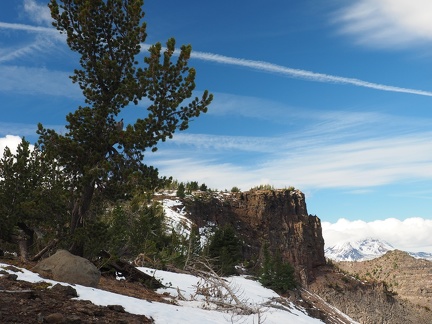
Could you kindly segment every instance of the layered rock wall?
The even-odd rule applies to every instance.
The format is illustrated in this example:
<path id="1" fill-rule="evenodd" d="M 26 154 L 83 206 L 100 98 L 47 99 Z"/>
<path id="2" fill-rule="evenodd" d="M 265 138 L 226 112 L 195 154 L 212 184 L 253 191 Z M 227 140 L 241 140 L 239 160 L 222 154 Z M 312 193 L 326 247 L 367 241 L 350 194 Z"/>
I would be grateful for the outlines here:
<path id="1" fill-rule="evenodd" d="M 220 226 L 231 224 L 237 230 L 244 242 L 243 254 L 246 259 L 256 260 L 262 257 L 262 245 L 267 242 L 270 252 L 279 250 L 283 258 L 291 263 L 294 267 L 298 278 L 302 284 L 306 284 L 313 276 L 313 268 L 325 264 L 324 249 L 324 241 L 322 235 L 321 223 L 318 217 L 308 215 L 304 195 L 300 190 L 257 190 L 246 192 L 230 193 L 219 197 L 204 195 L 188 201 L 186 205 L 191 218 L 200 228 L 212 224 Z"/>

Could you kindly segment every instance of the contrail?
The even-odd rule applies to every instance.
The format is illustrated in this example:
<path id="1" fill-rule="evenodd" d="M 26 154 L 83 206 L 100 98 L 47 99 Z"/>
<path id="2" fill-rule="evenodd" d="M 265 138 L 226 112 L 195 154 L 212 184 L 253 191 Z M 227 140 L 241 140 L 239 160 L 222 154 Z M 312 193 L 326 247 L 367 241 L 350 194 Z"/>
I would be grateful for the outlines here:
<path id="1" fill-rule="evenodd" d="M 361 87 L 370 88 L 383 91 L 406 93 L 425 96 L 432 96 L 432 92 L 428 91 L 392 86 L 364 81 L 359 79 L 343 77 L 319 73 L 299 69 L 295 69 L 270 63 L 263 61 L 257 61 L 239 58 L 230 57 L 217 54 L 201 52 L 192 52 L 191 58 L 207 61 L 210 61 L 223 64 L 241 66 L 263 71 L 276 73 L 295 78 L 308 80 L 318 82 L 348 84 Z"/>
<path id="2" fill-rule="evenodd" d="M 345 84 L 385 91 L 404 93 L 426 96 L 432 96 L 432 92 L 428 91 L 406 88 L 374 83 L 354 78 L 350 78 L 318 73 L 310 71 L 298 69 L 295 69 L 263 61 L 259 61 L 230 57 L 213 53 L 199 52 L 192 52 L 191 58 L 206 61 L 214 62 L 222 64 L 247 67 L 256 70 L 281 74 L 289 77 L 308 80 L 317 82 Z M 0 28 L 9 29 L 21 30 L 30 32 L 34 32 L 54 34 L 58 35 L 58 32 L 53 28 L 20 24 L 0 22 Z M 151 46 L 147 44 L 141 44 L 142 50 L 146 50 Z M 180 53 L 177 49 L 176 54 Z"/>
<path id="3" fill-rule="evenodd" d="M 223 64 L 247 67 L 252 69 L 280 74 L 294 78 L 303 79 L 317 82 L 345 84 L 385 91 L 404 93 L 426 96 L 432 96 L 432 92 L 428 91 L 392 86 L 364 81 L 359 79 L 343 77 L 325 74 L 304 70 L 291 68 L 262 61 L 258 61 L 239 58 L 230 57 L 212 53 L 200 52 L 193 51 L 190 58 Z M 146 50 L 151 46 L 147 44 L 141 44 L 142 50 Z M 176 50 L 176 54 L 179 54 L 179 50 Z"/>
<path id="4" fill-rule="evenodd" d="M 58 32 L 56 29 L 48 27 L 36 26 L 27 25 L 23 24 L 12 23 L 0 22 L 0 28 L 7 29 L 19 30 L 31 32 L 45 33 L 58 35 Z"/>

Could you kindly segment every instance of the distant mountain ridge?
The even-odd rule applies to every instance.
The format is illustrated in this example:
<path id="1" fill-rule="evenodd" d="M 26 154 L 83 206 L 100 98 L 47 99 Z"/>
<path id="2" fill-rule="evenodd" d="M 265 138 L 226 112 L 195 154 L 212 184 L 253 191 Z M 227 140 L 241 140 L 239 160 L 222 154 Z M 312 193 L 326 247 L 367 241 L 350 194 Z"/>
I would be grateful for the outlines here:
<path id="1" fill-rule="evenodd" d="M 336 261 L 362 261 L 371 260 L 380 257 L 389 251 L 396 250 L 393 246 L 386 241 L 374 238 L 366 238 L 366 239 L 350 242 L 343 242 L 327 248 L 325 250 L 325 256 L 329 259 Z M 420 252 L 406 252 L 410 255 L 415 258 L 428 260 L 432 261 L 432 253 Z"/>
<path id="2" fill-rule="evenodd" d="M 370 260 L 359 262 L 334 262 L 340 270 L 364 282 L 384 283 L 386 289 L 393 297 L 395 295 L 416 305 L 424 307 L 430 314 L 430 309 L 432 297 L 432 262 L 424 259 L 417 259 L 406 252 L 395 249 L 386 253 L 381 257 Z M 424 320 L 419 323 L 432 323 L 430 319 L 427 321 Z M 394 321 L 389 321 L 385 323 L 394 323 Z M 408 321 L 405 323 L 416 323 Z"/>

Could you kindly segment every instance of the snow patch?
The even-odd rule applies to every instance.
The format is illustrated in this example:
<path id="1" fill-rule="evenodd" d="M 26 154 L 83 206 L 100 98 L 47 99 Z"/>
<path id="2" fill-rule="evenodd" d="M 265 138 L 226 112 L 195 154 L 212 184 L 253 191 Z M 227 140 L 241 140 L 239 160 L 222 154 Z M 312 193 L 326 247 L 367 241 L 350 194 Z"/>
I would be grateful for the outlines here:
<path id="1" fill-rule="evenodd" d="M 178 305 L 172 305 L 164 303 L 152 302 L 109 292 L 100 289 L 87 287 L 79 285 L 73 285 L 78 294 L 78 300 L 89 300 L 94 304 L 103 306 L 112 305 L 121 305 L 129 313 L 153 317 L 156 323 L 164 324 L 179 323 L 196 324 L 207 323 L 211 324 L 230 323 L 234 320 L 243 323 L 258 323 L 257 314 L 245 315 L 237 315 L 213 309 L 202 309 L 203 302 L 199 300 L 191 301 L 178 301 Z M 191 275 L 174 273 L 146 268 L 139 269 L 153 275 L 169 287 L 160 289 L 160 292 L 167 291 L 170 295 L 175 296 L 178 287 L 183 295 L 194 294 L 195 285 L 201 279 Z M 324 322 L 310 317 L 287 300 L 285 306 L 276 308 L 268 306 L 262 315 L 265 319 L 265 323 L 271 324 L 286 323 L 312 324 Z M 263 287 L 258 282 L 242 277 L 223 278 L 232 285 L 237 286 L 241 289 L 244 298 L 252 304 L 262 304 L 274 297 L 282 298 L 273 291 Z M 0 269 L 17 275 L 19 280 L 34 282 L 47 282 L 55 285 L 57 281 L 42 278 L 37 274 L 25 269 L 19 269 L 23 272 L 14 272 L 6 268 L 7 264 L 0 263 Z M 66 286 L 70 284 L 59 283 Z"/>

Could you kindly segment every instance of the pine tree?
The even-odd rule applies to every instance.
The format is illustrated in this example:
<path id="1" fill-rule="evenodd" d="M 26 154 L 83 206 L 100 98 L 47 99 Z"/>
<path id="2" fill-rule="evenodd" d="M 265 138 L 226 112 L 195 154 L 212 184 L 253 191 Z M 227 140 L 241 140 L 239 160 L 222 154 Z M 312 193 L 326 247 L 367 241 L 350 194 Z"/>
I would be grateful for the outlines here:
<path id="1" fill-rule="evenodd" d="M 263 261 L 261 271 L 259 278 L 260 283 L 264 286 L 271 289 L 275 290 L 276 292 L 283 293 L 290 289 L 294 288 L 296 285 L 294 274 L 294 269 L 289 262 L 283 260 L 280 251 L 278 250 L 272 255 L 269 250 L 267 242 L 263 244 Z"/>
<path id="2" fill-rule="evenodd" d="M 216 270 L 222 275 L 231 275 L 236 273 L 235 267 L 239 261 L 241 256 L 241 245 L 240 241 L 237 237 L 234 228 L 229 225 L 217 229 L 212 237 L 211 237 L 208 248 L 208 254 L 211 259 L 213 259 L 213 264 Z"/>
<path id="3" fill-rule="evenodd" d="M 212 99 L 212 95 L 205 91 L 202 97 L 183 104 L 185 100 L 191 98 L 195 87 L 195 69 L 187 66 L 191 51 L 191 45 L 181 47 L 176 62 L 171 62 L 176 50 L 174 38 L 168 39 L 165 50 L 159 42 L 150 47 L 141 67 L 137 59 L 146 36 L 146 25 L 142 21 L 144 14 L 142 10 L 143 0 L 51 0 L 49 6 L 55 27 L 66 36 L 69 48 L 80 55 L 80 69 L 76 69 L 70 79 L 81 87 L 86 105 L 67 115 L 67 131 L 64 135 L 38 124 L 39 144 L 51 157 L 60 163 L 72 181 L 72 188 L 76 188 L 71 199 L 71 211 L 70 230 L 72 234 L 86 223 L 96 193 L 114 201 L 125 198 L 125 194 L 138 186 L 153 188 L 159 185 L 158 170 L 143 163 L 144 152 L 148 150 L 155 151 L 159 142 L 171 138 L 176 131 L 187 129 L 191 119 L 205 113 Z M 118 115 L 132 104 L 136 104 L 145 96 L 150 102 L 147 111 L 133 123 L 125 125 Z M 69 249 L 74 253 L 83 254 L 83 243 L 77 240 Z"/>
<path id="4" fill-rule="evenodd" d="M 23 138 L 14 155 L 10 149 L 6 148 L 0 161 L 0 220 L 0 241 L 19 243 L 21 258 L 26 261 L 30 246 L 37 248 L 39 244 L 47 244 L 46 240 L 58 239 L 63 234 L 62 230 L 66 214 L 68 181 L 64 176 L 55 160 L 49 160 L 38 147 L 32 148 L 29 142 Z M 35 232 L 36 228 L 45 240 L 35 242 Z"/>
<path id="5" fill-rule="evenodd" d="M 186 194 L 185 193 L 185 187 L 182 181 L 178 186 L 176 194 L 176 196 L 180 198 L 184 198 Z"/>

